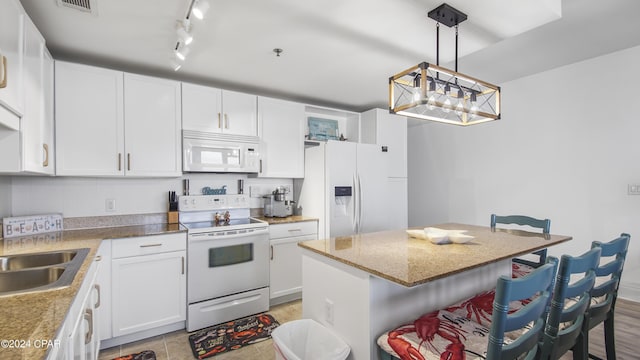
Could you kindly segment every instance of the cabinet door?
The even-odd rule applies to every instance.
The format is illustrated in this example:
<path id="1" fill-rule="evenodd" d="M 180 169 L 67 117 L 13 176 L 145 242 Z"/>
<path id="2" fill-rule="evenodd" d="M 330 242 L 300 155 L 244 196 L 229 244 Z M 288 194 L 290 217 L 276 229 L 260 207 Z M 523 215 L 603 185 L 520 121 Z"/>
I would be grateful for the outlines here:
<path id="1" fill-rule="evenodd" d="M 226 91 L 222 91 L 223 117 L 223 133 L 238 135 L 258 136 L 257 129 L 257 96 L 225 90 Z"/>
<path id="2" fill-rule="evenodd" d="M 22 77 L 23 55 L 23 24 L 25 15 L 20 4 L 17 0 L 2 1 L 2 8 L 0 12 L 0 56 L 6 57 L 6 87 L 0 89 L 0 105 L 3 105 L 21 116 L 23 108 L 22 99 Z"/>
<path id="3" fill-rule="evenodd" d="M 258 97 L 259 123 L 261 138 L 261 159 L 262 163 L 260 177 L 290 178 L 304 178 L 304 129 L 305 109 L 303 104 L 275 99 Z"/>
<path id="4" fill-rule="evenodd" d="M 388 168 L 390 177 L 407 177 L 407 118 L 389 113 L 381 109 L 372 109 L 362 114 L 361 121 L 362 119 L 362 142 L 372 144 L 376 144 L 387 147 Z"/>
<path id="5" fill-rule="evenodd" d="M 54 135 L 54 61 L 51 55 L 45 47 L 43 50 L 43 84 L 42 93 L 44 97 L 44 103 L 42 119 L 42 149 L 43 153 L 42 166 L 42 172 L 49 175 L 54 175 L 55 171 L 55 158 Z"/>
<path id="6" fill-rule="evenodd" d="M 57 175 L 102 176 L 124 175 L 124 158 L 123 77 L 123 72 L 82 65 L 61 62 L 57 61 L 55 67 L 56 155 Z"/>
<path id="7" fill-rule="evenodd" d="M 23 171 L 36 172 L 44 172 L 44 166 L 44 95 L 43 91 L 44 79 L 44 40 L 31 20 L 27 18 L 24 24 L 24 66 L 23 83 L 25 91 L 25 106 L 24 113 L 21 124 L 22 140 L 22 151 Z"/>
<path id="8" fill-rule="evenodd" d="M 126 168 L 126 176 L 182 176 L 181 157 L 181 136 L 180 132 L 181 112 L 181 91 L 179 82 L 151 77 L 129 74 L 125 74 L 124 83 L 125 134 Z"/>
<path id="9" fill-rule="evenodd" d="M 382 110 L 378 110 L 379 115 L 378 120 L 377 132 L 378 144 L 382 145 L 387 147 L 389 154 L 388 158 L 389 162 L 388 169 L 390 177 L 407 177 L 407 121 L 406 117 L 395 115 Z"/>
<path id="10" fill-rule="evenodd" d="M 301 241 L 312 240 L 317 239 L 317 234 L 271 240 L 270 287 L 270 299 L 302 292 L 302 279 L 301 248 L 296 244 Z"/>
<path id="11" fill-rule="evenodd" d="M 222 94 L 220 89 L 187 83 L 182 83 L 182 126 L 184 130 L 191 130 L 218 133 L 222 132 Z"/>
<path id="12" fill-rule="evenodd" d="M 112 310 L 113 332 L 114 337 L 175 323 L 186 319 L 186 298 L 185 251 L 174 252 L 115 259 L 112 262 Z"/>
<path id="13" fill-rule="evenodd" d="M 112 338 L 111 321 L 111 240 L 103 240 L 96 254 L 96 259 L 100 259 L 100 265 L 96 276 L 97 300 L 96 312 L 95 315 L 97 324 L 97 341 L 104 340 Z"/>

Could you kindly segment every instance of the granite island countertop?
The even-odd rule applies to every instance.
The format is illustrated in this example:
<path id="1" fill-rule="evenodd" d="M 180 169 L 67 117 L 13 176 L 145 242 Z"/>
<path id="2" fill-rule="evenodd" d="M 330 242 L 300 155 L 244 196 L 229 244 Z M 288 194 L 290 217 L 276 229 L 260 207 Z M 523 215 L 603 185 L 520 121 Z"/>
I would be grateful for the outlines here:
<path id="1" fill-rule="evenodd" d="M 546 235 L 526 231 L 498 229 L 493 231 L 488 227 L 451 223 L 432 226 L 450 230 L 466 230 L 466 234 L 474 236 L 473 240 L 465 244 L 456 244 L 436 245 L 427 240 L 412 238 L 403 230 L 398 230 L 368 233 L 326 239 L 305 241 L 298 244 L 302 248 L 407 287 L 411 287 L 502 260 L 526 254 L 550 246 L 571 240 L 572 236 L 558 235 Z"/>
<path id="2" fill-rule="evenodd" d="M 33 340 L 50 340 L 54 340 L 83 281 L 86 273 L 94 259 L 97 250 L 103 240 L 155 235 L 178 232 L 186 232 L 185 228 L 178 224 L 153 224 L 147 225 L 126 226 L 90 229 L 69 230 L 17 238 L 0 239 L 0 255 L 7 255 L 68 249 L 89 248 L 90 251 L 76 275 L 71 285 L 65 288 L 29 293 L 0 296 L 0 318 L 2 322 L 0 329 L 0 340 Z M 0 359 L 40 359 L 46 356 L 47 348 L 40 348 L 33 345 L 21 349 L 0 347 Z"/>

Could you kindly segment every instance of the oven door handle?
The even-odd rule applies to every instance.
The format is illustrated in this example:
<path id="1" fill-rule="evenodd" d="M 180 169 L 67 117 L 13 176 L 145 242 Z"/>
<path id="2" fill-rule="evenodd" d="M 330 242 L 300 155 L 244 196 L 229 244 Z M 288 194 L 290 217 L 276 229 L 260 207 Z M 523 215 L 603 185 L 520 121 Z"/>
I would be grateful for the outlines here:
<path id="1" fill-rule="evenodd" d="M 222 240 L 253 236 L 266 234 L 270 233 L 267 227 L 264 228 L 256 229 L 250 232 L 245 232 L 226 235 L 210 236 L 214 233 L 210 233 L 190 234 L 188 238 L 190 241 L 195 242 L 215 240 Z"/>

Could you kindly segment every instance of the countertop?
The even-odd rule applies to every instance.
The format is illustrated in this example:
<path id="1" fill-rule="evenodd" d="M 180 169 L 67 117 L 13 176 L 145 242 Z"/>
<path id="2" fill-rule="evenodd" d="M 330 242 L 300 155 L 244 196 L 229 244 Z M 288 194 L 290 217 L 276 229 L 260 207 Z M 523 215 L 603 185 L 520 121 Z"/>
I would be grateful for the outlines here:
<path id="1" fill-rule="evenodd" d="M 65 249 L 89 248 L 90 251 L 69 287 L 40 292 L 19 294 L 0 297 L 0 318 L 2 322 L 0 329 L 0 340 L 32 340 L 32 345 L 23 349 L 15 349 L 0 347 L 0 359 L 40 359 L 46 355 L 47 348 L 38 348 L 33 345 L 33 340 L 54 340 L 79 289 L 102 240 L 145 236 L 187 231 L 178 224 L 157 224 L 93 229 L 73 230 L 42 234 L 35 236 L 0 240 L 0 255 L 5 255 L 58 250 Z"/>
<path id="2" fill-rule="evenodd" d="M 317 221 L 317 218 L 313 218 L 296 215 L 285 217 L 263 217 L 265 216 L 253 217 L 256 219 L 267 222 L 270 225 L 292 223 L 310 221 Z"/>
<path id="3" fill-rule="evenodd" d="M 498 229 L 493 231 L 488 227 L 451 223 L 432 226 L 452 230 L 467 230 L 466 234 L 474 236 L 473 240 L 465 244 L 456 244 L 436 245 L 427 240 L 411 238 L 404 230 L 385 231 L 319 240 L 312 240 L 299 243 L 300 247 L 407 287 L 411 287 L 502 260 L 515 257 L 570 240 L 573 237 L 561 235 L 546 235 L 523 231 Z"/>

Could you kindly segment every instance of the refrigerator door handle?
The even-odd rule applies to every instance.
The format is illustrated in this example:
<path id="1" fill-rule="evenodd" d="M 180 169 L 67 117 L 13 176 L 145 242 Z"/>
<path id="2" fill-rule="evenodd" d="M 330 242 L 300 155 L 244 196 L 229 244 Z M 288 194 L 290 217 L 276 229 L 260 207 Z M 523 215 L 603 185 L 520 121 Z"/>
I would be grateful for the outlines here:
<path id="1" fill-rule="evenodd" d="M 357 210 L 358 212 L 357 205 L 357 196 L 356 187 L 357 185 L 356 174 L 353 174 L 352 181 L 353 188 L 352 203 L 353 210 L 352 217 L 352 228 L 354 233 L 358 233 Z"/>
<path id="2" fill-rule="evenodd" d="M 362 194 L 362 190 L 360 178 L 359 174 L 357 174 L 357 187 L 358 197 L 357 195 L 358 201 L 358 213 L 357 217 L 358 227 L 358 233 L 360 233 L 362 228 L 362 222 L 363 224 L 362 217 L 362 205 L 363 207 L 362 201 L 363 203 Z"/>

